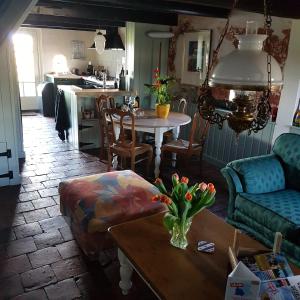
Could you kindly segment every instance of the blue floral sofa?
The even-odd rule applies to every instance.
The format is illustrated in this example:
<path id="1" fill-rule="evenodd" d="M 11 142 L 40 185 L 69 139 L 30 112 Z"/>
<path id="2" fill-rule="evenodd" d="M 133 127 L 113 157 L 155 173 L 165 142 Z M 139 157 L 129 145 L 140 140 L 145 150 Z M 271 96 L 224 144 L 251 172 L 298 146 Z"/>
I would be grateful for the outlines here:
<path id="1" fill-rule="evenodd" d="M 274 143 L 272 154 L 242 159 L 228 163 L 226 167 L 222 169 L 222 173 L 227 181 L 229 189 L 229 200 L 227 221 L 231 224 L 245 231 L 259 240 L 269 247 L 273 246 L 274 235 L 276 231 L 282 232 L 284 239 L 282 246 L 282 251 L 296 264 L 300 267 L 300 135 L 288 133 L 279 136 Z"/>

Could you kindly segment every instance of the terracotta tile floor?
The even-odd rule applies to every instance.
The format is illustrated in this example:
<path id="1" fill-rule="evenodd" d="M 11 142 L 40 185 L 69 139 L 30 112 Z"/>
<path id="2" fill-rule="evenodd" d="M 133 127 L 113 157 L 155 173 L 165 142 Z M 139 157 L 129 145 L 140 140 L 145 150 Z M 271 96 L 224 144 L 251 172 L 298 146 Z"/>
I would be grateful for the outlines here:
<path id="1" fill-rule="evenodd" d="M 26 156 L 26 161 L 22 163 L 22 182 L 21 186 L 0 188 L 0 299 L 26 299 L 30 300 L 59 299 L 155 299 L 152 293 L 136 274 L 133 279 L 134 283 L 133 288 L 129 295 L 125 297 L 121 295 L 118 285 L 119 275 L 118 262 L 114 251 L 103 253 L 104 260 L 109 257 L 112 263 L 102 266 L 97 262 L 90 262 L 83 256 L 59 210 L 59 200 L 57 187 L 60 181 L 66 178 L 102 172 L 106 171 L 106 165 L 98 161 L 97 156 L 75 150 L 68 144 L 60 141 L 54 129 L 54 119 L 37 116 L 23 116 L 24 136 L 24 141 Z M 207 163 L 203 162 L 201 166 L 197 163 L 192 164 L 183 170 L 195 181 L 203 180 L 214 182 L 218 190 L 218 203 L 211 209 L 217 214 L 224 218 L 227 199 L 227 194 L 224 181 L 218 170 Z M 169 177 L 175 170 L 166 166 L 163 172 L 165 179 Z"/>

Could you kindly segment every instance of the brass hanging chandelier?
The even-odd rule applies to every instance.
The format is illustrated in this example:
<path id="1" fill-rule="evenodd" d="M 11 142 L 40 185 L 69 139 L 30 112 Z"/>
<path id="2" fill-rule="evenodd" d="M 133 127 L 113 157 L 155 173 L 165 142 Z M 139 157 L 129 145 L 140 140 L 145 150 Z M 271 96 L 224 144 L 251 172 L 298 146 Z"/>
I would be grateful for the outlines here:
<path id="1" fill-rule="evenodd" d="M 280 66 L 274 58 L 269 54 L 263 51 L 263 44 L 265 40 L 271 32 L 271 25 L 272 21 L 270 11 L 270 0 L 264 0 L 264 6 L 265 26 L 266 34 L 257 34 L 257 28 L 250 27 L 253 22 L 247 22 L 246 33 L 242 35 L 237 36 L 239 43 L 237 48 L 229 54 L 220 58 L 218 63 L 216 64 L 220 47 L 228 31 L 230 15 L 229 16 L 215 51 L 213 53 L 211 62 L 208 68 L 205 80 L 200 89 L 200 95 L 198 99 L 198 108 L 201 116 L 212 124 L 217 124 L 221 130 L 224 122 L 227 120 L 229 127 L 235 131 L 237 135 L 244 131 L 248 131 L 248 134 L 262 130 L 267 124 L 270 117 L 271 109 L 269 101 L 272 91 L 280 89 L 282 85 L 282 75 Z M 232 100 L 235 110 L 224 115 L 216 111 L 215 106 L 216 101 L 212 94 L 212 87 L 219 87 L 235 91 L 235 98 Z M 237 0 L 234 0 L 232 11 L 237 4 Z M 262 93 L 257 101 L 257 92 Z"/>

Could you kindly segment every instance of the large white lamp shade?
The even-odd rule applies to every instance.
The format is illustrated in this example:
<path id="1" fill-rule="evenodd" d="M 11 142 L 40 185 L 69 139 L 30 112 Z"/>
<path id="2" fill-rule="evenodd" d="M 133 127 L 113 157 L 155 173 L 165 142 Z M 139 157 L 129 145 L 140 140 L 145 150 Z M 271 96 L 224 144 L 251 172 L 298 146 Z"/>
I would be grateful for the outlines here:
<path id="1" fill-rule="evenodd" d="M 210 86 L 215 86 L 222 87 L 227 89 L 256 91 L 261 90 L 265 90 L 268 86 L 267 57 L 267 53 L 262 50 L 263 46 L 263 42 L 267 37 L 266 35 L 258 34 L 237 35 L 239 42 L 238 48 L 220 59 L 213 71 L 211 78 L 209 82 Z M 277 61 L 271 56 L 271 85 L 273 90 L 281 88 L 283 82 L 281 69 Z"/>

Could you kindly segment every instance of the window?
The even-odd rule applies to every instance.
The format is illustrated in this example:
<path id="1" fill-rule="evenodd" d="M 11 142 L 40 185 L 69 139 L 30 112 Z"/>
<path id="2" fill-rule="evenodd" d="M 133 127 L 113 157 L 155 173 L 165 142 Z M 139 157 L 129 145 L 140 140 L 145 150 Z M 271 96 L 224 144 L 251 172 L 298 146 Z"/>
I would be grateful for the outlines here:
<path id="1" fill-rule="evenodd" d="M 34 54 L 34 50 L 33 39 L 31 35 L 23 33 L 16 33 L 13 37 L 13 41 L 15 53 L 17 69 L 18 78 L 20 94 L 21 97 L 29 97 L 36 96 L 36 86 L 35 73 Z"/>

